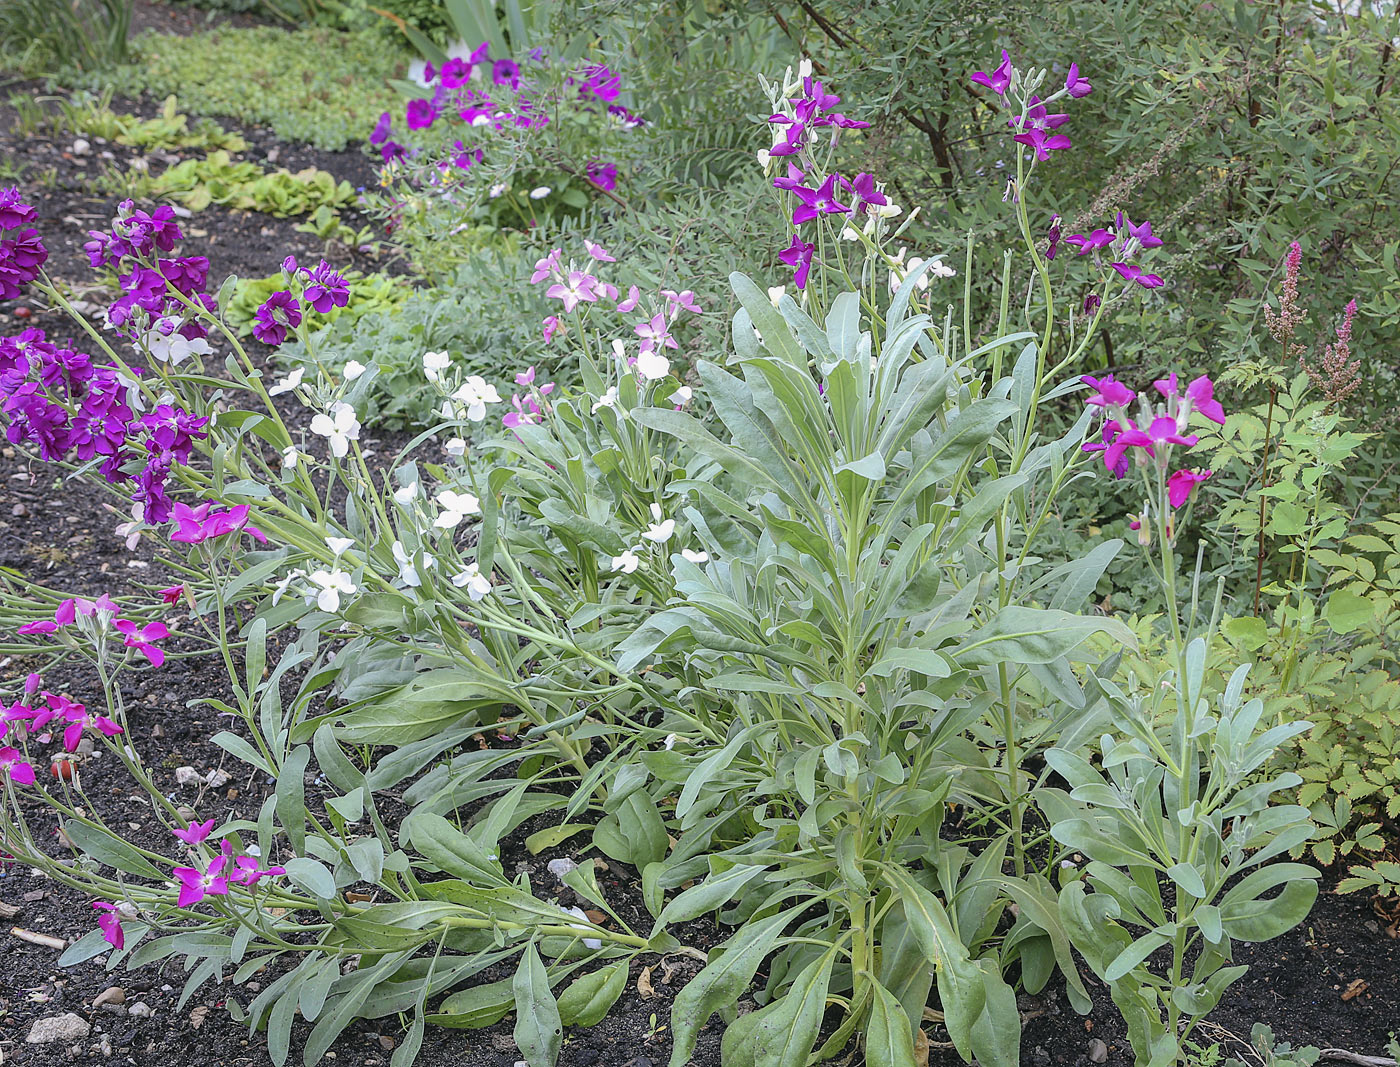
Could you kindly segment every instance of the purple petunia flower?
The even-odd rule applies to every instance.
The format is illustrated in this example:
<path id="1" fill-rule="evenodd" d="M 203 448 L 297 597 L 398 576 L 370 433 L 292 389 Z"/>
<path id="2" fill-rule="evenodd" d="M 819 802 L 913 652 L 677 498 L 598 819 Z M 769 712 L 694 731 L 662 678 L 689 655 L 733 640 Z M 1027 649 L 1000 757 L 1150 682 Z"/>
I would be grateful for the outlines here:
<path id="1" fill-rule="evenodd" d="M 513 88 L 519 88 L 519 65 L 512 59 L 504 58 L 495 61 L 492 70 L 493 83 L 497 85 L 509 85 Z"/>
<path id="2" fill-rule="evenodd" d="M 613 164 L 596 160 L 590 162 L 586 168 L 586 174 L 589 180 L 602 189 L 610 191 L 616 188 L 618 176 L 617 167 Z"/>
<path id="3" fill-rule="evenodd" d="M 380 117 L 369 138 L 370 144 L 377 146 L 383 144 L 388 138 L 392 130 L 392 119 L 390 113 L 386 111 Z"/>
<path id="4" fill-rule="evenodd" d="M 411 130 L 417 130 L 431 127 L 439 115 L 431 100 L 418 98 L 410 101 L 406 106 L 405 119 L 407 127 Z"/>

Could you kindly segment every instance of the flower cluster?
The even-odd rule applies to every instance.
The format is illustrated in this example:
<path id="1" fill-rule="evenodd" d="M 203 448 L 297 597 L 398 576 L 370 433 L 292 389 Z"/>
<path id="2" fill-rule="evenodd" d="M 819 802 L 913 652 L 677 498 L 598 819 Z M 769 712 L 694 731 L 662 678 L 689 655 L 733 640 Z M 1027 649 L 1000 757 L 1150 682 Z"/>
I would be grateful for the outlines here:
<path id="1" fill-rule="evenodd" d="M 1002 104 L 1015 110 L 1018 102 L 1014 97 L 1023 89 L 1029 94 L 1019 100 L 1019 114 L 1012 114 L 1007 123 L 1015 133 L 1012 140 L 1032 148 L 1036 161 L 1047 161 L 1051 151 L 1067 149 L 1073 146 L 1069 135 L 1057 131 L 1069 121 L 1069 114 L 1049 112 L 1048 105 L 1066 96 L 1075 99 L 1087 96 L 1093 87 L 1080 73 L 1076 63 L 1071 63 L 1062 87 L 1044 99 L 1034 93 L 1044 79 L 1044 72 L 1031 72 L 1029 77 L 1013 65 L 1008 52 L 1003 49 L 1001 63 L 991 72 L 976 71 L 970 79 L 974 83 L 989 88 L 999 97 Z"/>
<path id="2" fill-rule="evenodd" d="M 94 601 L 79 597 L 66 599 L 56 609 L 53 620 L 38 620 L 21 625 L 16 632 L 21 635 L 50 634 L 76 625 L 101 642 L 109 629 L 122 635 L 124 647 L 137 649 L 153 666 L 160 667 L 164 662 L 164 653 L 152 643 L 170 636 L 167 627 L 157 620 L 143 626 L 132 620 L 117 617 L 120 607 L 104 593 Z"/>
<path id="3" fill-rule="evenodd" d="M 547 63 L 542 52 L 534 49 L 523 62 L 510 58 L 490 59 L 488 42 L 470 51 L 464 43 L 453 47 L 443 65 L 423 64 L 415 73 L 417 82 L 433 94 L 408 101 L 403 120 L 410 133 L 430 129 L 442 121 L 462 124 L 469 130 L 498 132 L 508 128 L 539 129 L 551 123 L 550 104 L 542 87 L 533 81 L 531 68 L 540 69 Z M 630 130 L 645 122 L 616 101 L 621 89 L 621 77 L 605 66 L 594 64 L 581 67 L 565 78 L 564 84 L 573 94 L 572 105 L 581 112 L 602 112 L 616 125 Z M 369 139 L 386 162 L 410 156 L 410 150 L 393 139 L 393 117 L 387 112 L 381 115 Z M 485 149 L 455 139 L 449 158 L 440 164 L 440 171 L 465 170 L 485 160 Z M 617 166 L 599 159 L 582 161 L 590 182 L 609 191 L 617 186 Z"/>
<path id="4" fill-rule="evenodd" d="M 1198 443 L 1199 436 L 1187 432 L 1193 413 L 1220 425 L 1226 421 L 1223 407 L 1214 397 L 1214 385 L 1208 376 L 1199 376 L 1181 390 L 1176 373 L 1152 383 L 1164 401 L 1156 406 L 1110 375 L 1100 378 L 1085 375 L 1080 380 L 1094 391 L 1085 403 L 1103 410 L 1106 417 L 1098 440 L 1083 444 L 1083 451 L 1101 453 L 1106 467 L 1118 479 L 1124 478 L 1131 464 L 1156 470 L 1164 480 L 1168 506 L 1178 510 L 1190 501 L 1199 485 L 1212 476 L 1213 471 L 1181 468 L 1169 473 L 1175 448 L 1189 449 Z M 1140 416 L 1136 421 L 1129 415 L 1129 407 L 1138 399 Z M 1139 529 L 1150 510 L 1145 507 L 1143 514 L 1131 524 L 1134 529 Z"/>
<path id="5" fill-rule="evenodd" d="M 595 275 L 596 265 L 617 262 L 616 258 L 600 244 L 585 239 L 586 258 L 581 266 L 571 259 L 565 266 L 562 249 L 555 248 L 537 262 L 530 278 L 532 284 L 549 283 L 544 295 L 560 301 L 565 316 L 585 307 L 614 311 L 631 316 L 645 303 L 639 287 L 631 284 L 624 297 L 618 287 Z M 656 381 L 670 374 L 670 361 L 665 351 L 680 349 L 673 331 L 685 314 L 702 313 L 693 290 L 663 289 L 647 301 L 639 319 L 632 322 L 632 333 L 638 340 L 636 354 L 628 352 L 628 342 L 620 338 L 612 341 L 612 348 L 643 382 Z M 557 314 L 544 319 L 543 332 L 547 342 L 567 331 Z M 528 385 L 534 381 L 532 367 L 527 380 L 517 377 L 517 384 Z"/>
<path id="6" fill-rule="evenodd" d="M 1118 211 L 1112 228 L 1098 227 L 1085 234 L 1073 234 L 1063 238 L 1064 242 L 1077 248 L 1077 256 L 1093 255 L 1098 263 L 1104 255 L 1109 261 L 1109 265 L 1127 283 L 1136 284 L 1147 289 L 1159 288 L 1164 284 L 1164 279 L 1155 273 L 1148 273 L 1140 265 L 1128 262 L 1140 253 L 1164 245 L 1162 239 L 1153 234 L 1151 222 L 1134 223 L 1124 212 Z M 1054 259 L 1060 239 L 1058 221 L 1052 225 L 1050 243 L 1046 254 L 1048 259 Z"/>
<path id="7" fill-rule="evenodd" d="M 36 277 L 48 254 L 36 230 L 28 225 L 35 220 L 34 207 L 21 202 L 20 190 L 13 188 L 0 189 L 0 232 L 7 235 L 0 242 L 0 300 L 16 299 L 23 289 Z"/>
<path id="8" fill-rule="evenodd" d="M 195 440 L 206 437 L 207 417 L 197 417 L 170 404 L 161 404 L 148 413 L 138 415 L 141 405 L 138 384 L 113 365 L 95 365 L 90 355 L 50 342 L 41 329 L 29 329 L 14 338 L 0 338 L 0 412 L 8 441 L 33 447 L 44 461 L 57 461 L 71 456 L 80 462 L 100 460 L 99 469 L 109 483 L 136 482 L 132 497 L 149 523 L 167 519 L 172 502 L 165 489 L 175 464 L 188 464 Z"/>
<path id="9" fill-rule="evenodd" d="M 280 346 L 302 322 L 304 305 L 323 315 L 338 307 L 347 307 L 351 289 L 347 278 L 322 259 L 315 268 L 300 267 L 294 257 L 288 256 L 283 263 L 283 270 L 292 285 L 300 287 L 300 298 L 288 289 L 275 292 L 256 310 L 253 333 L 257 340 L 270 346 Z"/>

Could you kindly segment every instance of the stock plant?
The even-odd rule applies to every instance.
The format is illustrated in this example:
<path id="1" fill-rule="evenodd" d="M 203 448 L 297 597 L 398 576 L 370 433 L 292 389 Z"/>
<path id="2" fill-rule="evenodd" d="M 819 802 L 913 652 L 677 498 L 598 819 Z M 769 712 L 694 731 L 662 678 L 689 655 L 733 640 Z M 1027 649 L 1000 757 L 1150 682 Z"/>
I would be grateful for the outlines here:
<path id="1" fill-rule="evenodd" d="M 871 1067 L 910 1067 L 932 990 L 958 1054 L 997 1067 L 1019 1061 L 1020 1020 L 1010 969 L 1035 993 L 1060 969 L 1075 1007 L 1089 1009 L 1072 947 L 1113 984 L 1143 1065 L 1182 1060 L 1175 1033 L 1229 976 L 1226 940 L 1270 935 L 1260 911 L 1295 914 L 1312 870 L 1272 864 L 1220 896 L 1225 873 L 1267 860 L 1309 829 L 1295 807 L 1269 805 L 1275 781 L 1244 785 L 1295 725 L 1256 731 L 1260 708 L 1228 686 L 1209 715 L 1201 640 L 1180 625 L 1174 542 L 1207 471 L 1170 469 L 1169 455 L 1198 441 L 1191 423 L 1224 417 L 1208 377 L 1158 383 L 1167 408 L 1133 421 L 1131 392 L 1110 377 L 1091 379 L 1090 411 L 1051 432 L 1048 406 L 1069 393 L 1102 316 L 1161 289 L 1151 224 L 1122 217 L 1070 234 L 1040 197 L 1044 164 L 1071 147 L 1065 107 L 1092 92 L 1080 70 L 1019 69 L 1004 52 L 1000 67 L 973 75 L 1017 148 L 1007 200 L 1020 248 L 908 256 L 909 219 L 875 175 L 831 169 L 831 139 L 864 127 L 808 69 L 768 85 L 770 145 L 760 159 L 790 226 L 784 284 L 769 289 L 736 271 L 728 349 L 691 359 L 713 279 L 642 290 L 604 243 L 548 252 L 529 278 L 554 305 L 542 328 L 577 359 L 577 380 L 563 385 L 520 370 L 511 398 L 448 352 L 424 352 L 423 375 L 440 394 L 439 422 L 378 473 L 368 465 L 360 416 L 381 367 L 320 358 L 307 319 L 351 306 L 347 275 L 291 262 L 252 316 L 260 341 L 307 345 L 306 362 L 269 384 L 221 317 L 237 283 L 211 294 L 171 211 L 122 208 L 110 231 L 92 233 L 91 257 L 117 271 L 124 292 L 106 318 L 120 343 L 82 324 L 99 357 L 17 342 L 6 432 L 53 463 L 101 459 L 106 484 L 141 503 L 143 522 L 188 549 L 178 593 L 227 664 L 232 696 L 209 701 L 230 723 L 213 741 L 276 785 L 254 818 L 200 821 L 158 804 L 179 856 L 134 846 L 71 793 L 32 774 L 54 716 L 91 729 L 144 789 L 160 789 L 127 739 L 117 671 L 160 654 L 158 630 L 116 624 L 105 609 L 55 609 L 55 630 L 85 619 L 103 711 L 19 698 L 5 784 L 58 813 L 70 854 L 50 855 L 15 804 L 3 829 L 24 861 L 97 897 L 100 926 L 68 950 L 65 963 L 106 952 L 110 968 L 187 957 L 186 999 L 207 981 L 284 969 L 235 1013 L 266 1029 L 273 1061 L 287 1062 L 296 1014 L 313 1023 L 301 1057 L 314 1064 L 356 1016 L 411 1019 L 395 1067 L 412 1062 L 427 1025 L 483 1027 L 516 1010 L 515 1041 L 531 1067 L 556 1061 L 564 1025 L 596 1023 L 623 992 L 632 960 L 681 951 L 683 923 L 712 914 L 734 931 L 679 995 L 670 1024 L 673 1067 L 685 1064 L 707 1019 L 730 1008 L 764 968 L 759 1009 L 731 1021 L 721 1046 L 725 1067 L 777 1067 L 833 1057 L 856 1039 Z M 1158 531 L 1177 716 L 1118 680 L 1129 627 L 1085 608 L 1122 541 L 1058 562 L 1040 554 L 1038 536 L 1096 453 L 1117 474 L 1135 464 L 1149 476 L 1140 526 Z M 526 848 L 600 853 L 636 869 L 651 928 L 629 926 L 584 862 L 561 880 L 606 915 L 597 921 L 499 862 L 501 840 L 543 814 Z M 1128 902 L 1155 915 L 1160 873 L 1200 889 L 1134 942 L 1114 887 L 1141 880 Z M 1140 964 L 1166 937 L 1178 978 L 1197 929 L 1213 945 L 1158 1016 L 1162 979 Z M 1001 276 L 997 327 L 984 342 L 973 327 L 972 278 Z M 1053 888 L 1061 846 L 1097 855 L 1091 884 Z M 69 312 L 25 232 L 20 280 Z M 1094 736 L 1120 793 L 1075 779 Z M 275 665 L 267 663 L 267 635 L 294 624 L 300 633 Z M 125 406 L 62 369 L 98 366 Z M 209 331 L 229 344 L 221 378 L 205 371 Z M 314 413 L 302 432 L 277 407 L 297 400 Z M 303 785 L 313 761 L 329 795 L 309 798 Z M 1028 293 L 1012 283 L 1017 258 L 1036 279 Z M 90 414 L 99 400 L 110 409 L 94 444 Z M 1290 878 L 1282 898 L 1260 902 L 1257 891 Z M 498 964 L 515 976 L 471 984 Z"/>

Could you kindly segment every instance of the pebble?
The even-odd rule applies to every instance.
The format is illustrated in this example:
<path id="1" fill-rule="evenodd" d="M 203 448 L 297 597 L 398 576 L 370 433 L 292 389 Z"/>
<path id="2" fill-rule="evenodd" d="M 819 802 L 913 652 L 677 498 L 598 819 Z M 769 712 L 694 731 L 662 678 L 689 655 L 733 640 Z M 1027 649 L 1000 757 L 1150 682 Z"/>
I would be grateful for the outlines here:
<path id="1" fill-rule="evenodd" d="M 125 990 L 119 986 L 113 986 L 102 991 L 92 1002 L 94 1007 L 101 1007 L 107 1005 L 123 1005 L 126 999 Z"/>
<path id="2" fill-rule="evenodd" d="M 204 780 L 203 776 L 191 766 L 183 766 L 175 768 L 175 776 L 177 784 L 181 786 L 185 786 L 195 784 L 203 784 Z"/>
<path id="3" fill-rule="evenodd" d="M 1108 1058 L 1108 1048 L 1105 1042 L 1097 1038 L 1091 1040 L 1088 1044 L 1088 1058 L 1092 1063 L 1099 1064 L 1106 1063 Z"/>
<path id="4" fill-rule="evenodd" d="M 72 150 L 75 155 L 85 155 L 91 153 L 91 145 L 89 141 L 80 137 L 73 141 Z"/>
<path id="5" fill-rule="evenodd" d="M 215 769 L 209 773 L 206 780 L 209 786 L 213 788 L 218 788 L 226 784 L 230 779 L 230 775 L 226 772 L 220 769 Z"/>
<path id="6" fill-rule="evenodd" d="M 91 1026 L 76 1013 L 67 1013 L 60 1016 L 53 1016 L 35 1019 L 26 1038 L 26 1043 L 43 1044 L 64 1041 L 70 1041 L 86 1037 L 90 1032 Z"/>
<path id="7" fill-rule="evenodd" d="M 96 750 L 95 743 L 92 738 L 84 737 L 79 742 L 75 750 L 75 754 L 79 756 L 90 756 L 94 754 Z"/>
<path id="8" fill-rule="evenodd" d="M 386 1051 L 392 1050 L 395 1046 L 395 1041 L 392 1036 L 384 1035 L 379 1035 L 378 1040 L 379 1046 Z"/>
<path id="9" fill-rule="evenodd" d="M 152 1008 L 143 1001 L 138 1001 L 129 1006 L 128 1010 L 128 1014 L 137 1018 L 149 1018 L 154 1014 Z"/>
<path id="10" fill-rule="evenodd" d="M 567 874 L 576 869 L 578 865 L 573 859 L 567 858 L 559 858 L 548 861 L 547 870 L 557 878 L 562 880 Z"/>

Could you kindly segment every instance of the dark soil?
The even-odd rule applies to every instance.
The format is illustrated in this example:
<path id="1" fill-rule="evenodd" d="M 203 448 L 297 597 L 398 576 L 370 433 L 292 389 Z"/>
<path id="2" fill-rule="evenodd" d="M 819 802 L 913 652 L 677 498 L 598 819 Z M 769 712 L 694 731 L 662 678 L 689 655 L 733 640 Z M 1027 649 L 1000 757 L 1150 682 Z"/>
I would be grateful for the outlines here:
<path id="1" fill-rule="evenodd" d="M 9 926 L 71 940 L 94 928 L 89 901 L 18 864 L 0 865 L 0 902 L 22 909 L 0 929 L 0 1062 L 29 1067 L 96 1061 L 172 1067 L 262 1067 L 270 1063 L 264 1038 L 229 1018 L 227 1000 L 249 1001 L 262 985 L 204 986 L 182 1010 L 175 1005 L 185 975 L 177 965 L 108 974 L 97 961 L 59 970 L 57 951 L 14 938 Z M 1251 966 L 1198 1037 L 1238 1056 L 1254 1022 L 1268 1022 L 1280 1039 L 1379 1055 L 1400 1023 L 1400 947 L 1394 918 L 1383 916 L 1366 898 L 1324 892 L 1307 922 L 1270 945 L 1238 945 L 1237 960 Z M 131 552 L 113 531 L 127 517 L 118 497 L 105 498 L 6 448 L 0 450 L 0 565 L 35 582 L 83 595 L 135 593 L 177 580 L 161 561 L 168 548 L 149 535 Z M 225 724 L 197 700 L 228 693 L 225 671 L 213 656 L 174 657 L 162 669 L 125 675 L 133 742 L 160 783 L 206 818 L 252 817 L 271 787 L 260 775 L 250 778 L 208 738 Z M 124 170 L 138 152 L 95 142 L 89 155 L 74 155 L 71 135 L 22 134 L 13 109 L 0 104 L 0 158 L 22 171 L 51 254 L 47 269 L 81 295 L 93 276 L 81 247 L 88 229 L 105 228 L 120 197 L 93 192 L 94 178 L 108 168 Z M 570 1030 L 559 1062 L 565 1067 L 658 1067 L 668 1061 L 670 1001 L 699 963 L 676 955 L 650 972 L 651 997 L 638 992 L 641 964 L 634 965 L 627 993 L 599 1026 Z M 211 257 L 211 278 L 267 275 L 289 254 L 383 269 L 352 249 L 326 249 L 287 220 L 213 207 L 185 221 L 187 251 Z M 1039 996 L 1023 996 L 1023 1061 L 1033 1065 L 1090 1063 L 1090 1042 L 1103 1041 L 1111 1065 L 1132 1063 L 1122 1023 L 1104 987 L 1083 971 L 1095 1005 L 1087 1018 L 1072 1012 L 1059 981 Z M 512 1067 L 518 1059 L 510 1020 L 481 1031 L 430 1030 L 417 1061 L 423 1067 Z M 265 129 L 239 128 L 251 145 L 245 157 L 294 170 L 314 165 L 361 186 L 373 178 L 372 162 L 356 148 L 333 154 L 278 141 Z M 170 845 L 139 796 L 107 778 L 100 758 L 80 768 L 90 806 L 114 825 L 127 824 L 134 841 L 164 850 Z M 403 1033 L 397 1017 L 352 1024 L 327 1055 L 337 1063 L 384 1067 Z M 599 878 L 618 912 L 641 929 L 649 928 L 636 871 L 611 861 Z M 191 33 L 215 18 L 199 8 L 137 2 L 133 28 Z M 538 823 L 532 821 L 501 844 L 507 873 L 528 873 L 543 893 L 556 890 L 545 864 L 568 849 L 530 856 L 520 842 Z M 91 1035 L 74 1044 L 26 1045 L 33 1020 L 74 1011 L 92 1025 Z M 68 324 L 58 315 L 22 300 L 0 305 L 0 330 L 40 325 L 64 337 Z M 98 697 L 94 679 L 74 662 L 49 671 L 45 684 L 80 699 Z M 199 794 L 175 783 L 176 767 L 240 772 L 218 789 Z M 716 1019 L 704 1032 L 693 1063 L 714 1067 L 722 1028 Z M 726 933 L 700 922 L 685 931 L 688 943 L 705 950 Z M 955 1064 L 956 1054 L 938 1046 L 948 1037 L 937 1024 L 927 1025 L 934 1064 Z M 33 665 L 18 658 L 0 661 L 0 681 L 8 691 Z M 115 1011 L 91 1005 L 112 984 L 123 987 L 126 1003 Z M 115 101 L 114 107 L 149 115 L 159 106 L 153 101 Z M 310 1026 L 301 1023 L 293 1042 L 294 1061 Z M 198 647 L 191 637 L 172 641 L 172 651 Z M 139 1001 L 152 1009 L 148 1018 L 126 1010 Z M 307 797 L 319 796 L 319 782 L 309 775 Z M 561 904 L 576 904 L 570 891 L 560 888 Z M 240 25 L 263 20 L 237 15 Z"/>

